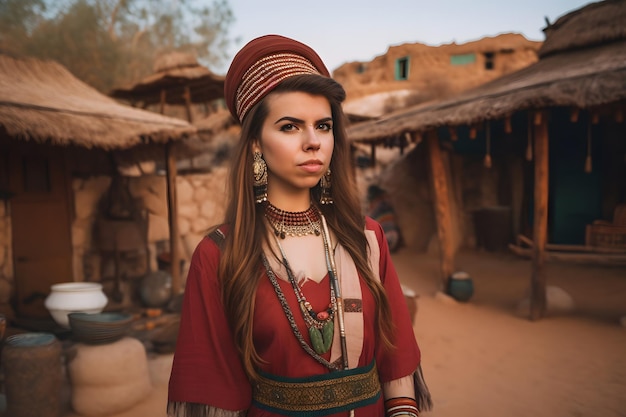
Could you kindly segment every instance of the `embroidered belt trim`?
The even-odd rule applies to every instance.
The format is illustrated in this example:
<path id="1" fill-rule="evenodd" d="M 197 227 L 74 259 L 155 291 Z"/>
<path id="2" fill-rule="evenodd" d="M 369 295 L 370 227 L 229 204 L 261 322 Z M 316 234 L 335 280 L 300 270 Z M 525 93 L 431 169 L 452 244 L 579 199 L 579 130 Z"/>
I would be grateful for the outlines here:
<path id="1" fill-rule="evenodd" d="M 381 388 L 375 363 L 373 360 L 370 365 L 364 367 L 338 371 L 308 378 L 289 378 L 279 377 L 261 372 L 260 379 L 253 385 L 253 403 L 258 408 L 288 416 L 294 416 L 311 417 L 324 416 L 376 403 L 381 396 Z"/>

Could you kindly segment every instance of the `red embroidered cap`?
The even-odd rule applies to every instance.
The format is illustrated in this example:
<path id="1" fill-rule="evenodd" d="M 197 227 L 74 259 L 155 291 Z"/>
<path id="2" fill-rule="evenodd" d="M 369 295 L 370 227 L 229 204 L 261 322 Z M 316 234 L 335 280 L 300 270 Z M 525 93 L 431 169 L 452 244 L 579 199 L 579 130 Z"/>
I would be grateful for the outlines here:
<path id="1" fill-rule="evenodd" d="M 298 41 L 279 35 L 265 35 L 249 42 L 235 55 L 225 78 L 224 90 L 227 107 L 235 119 L 242 122 L 248 111 L 279 84 L 282 80 L 296 75 L 309 74 L 317 74 L 330 77 L 330 73 L 317 53 L 310 47 Z"/>

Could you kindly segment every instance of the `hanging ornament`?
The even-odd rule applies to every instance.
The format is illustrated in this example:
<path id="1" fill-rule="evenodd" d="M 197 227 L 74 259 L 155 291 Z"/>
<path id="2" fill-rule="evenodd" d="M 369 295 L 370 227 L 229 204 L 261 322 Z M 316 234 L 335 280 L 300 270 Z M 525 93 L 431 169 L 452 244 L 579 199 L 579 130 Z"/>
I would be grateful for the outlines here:
<path id="1" fill-rule="evenodd" d="M 477 135 L 477 128 L 473 126 L 471 126 L 469 132 L 469 138 L 472 140 L 476 139 Z"/>
<path id="2" fill-rule="evenodd" d="M 595 125 L 599 123 L 599 118 L 600 118 L 598 113 L 597 112 L 593 112 L 591 117 L 592 123 L 593 124 Z"/>
<path id="3" fill-rule="evenodd" d="M 458 140 L 458 136 L 457 132 L 456 127 L 451 126 L 450 128 L 449 126 L 449 132 L 451 140 L 452 141 L 456 141 Z"/>
<path id="4" fill-rule="evenodd" d="M 506 134 L 511 134 L 512 132 L 512 126 L 511 117 L 510 115 L 506 117 L 504 121 L 504 129 Z"/>
<path id="5" fill-rule="evenodd" d="M 592 165 L 591 144 L 591 137 L 592 123 L 591 120 L 588 124 L 587 135 L 587 155 L 586 157 L 584 169 L 585 173 L 591 173 L 592 171 Z"/>
<path id="6" fill-rule="evenodd" d="M 486 123 L 486 151 L 484 159 L 484 165 L 487 169 L 492 167 L 492 163 L 490 151 L 490 144 L 491 140 L 490 135 L 490 124 L 488 120 Z"/>

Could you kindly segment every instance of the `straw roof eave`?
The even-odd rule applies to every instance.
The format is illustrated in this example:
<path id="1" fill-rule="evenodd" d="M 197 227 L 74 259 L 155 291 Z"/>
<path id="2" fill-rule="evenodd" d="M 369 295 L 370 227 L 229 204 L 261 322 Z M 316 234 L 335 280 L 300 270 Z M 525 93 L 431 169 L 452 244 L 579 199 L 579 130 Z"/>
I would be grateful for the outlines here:
<path id="1" fill-rule="evenodd" d="M 146 105 L 157 104 L 161 102 L 161 94 L 165 91 L 165 101 L 167 104 L 180 105 L 186 104 L 185 91 L 187 87 L 190 95 L 188 100 L 192 103 L 208 103 L 217 99 L 223 98 L 224 81 L 219 79 L 212 78 L 189 79 L 171 78 L 165 77 L 153 84 L 139 84 L 126 88 L 118 88 L 111 91 L 109 95 L 114 98 L 124 100 L 131 102 L 140 102 Z"/>
<path id="2" fill-rule="evenodd" d="M 626 42 L 620 41 L 599 47 L 559 54 L 548 57 L 517 72 L 509 74 L 450 99 L 427 105 L 420 105 L 392 114 L 375 121 L 360 123 L 349 128 L 348 133 L 350 140 L 371 143 L 402 135 L 406 132 L 423 132 L 442 126 L 470 125 L 486 120 L 500 119 L 519 111 L 560 106 L 570 106 L 580 108 L 589 108 L 626 99 Z"/>
<path id="3" fill-rule="evenodd" d="M 127 149 L 140 144 L 162 143 L 172 140 L 178 140 L 195 135 L 196 129 L 185 121 L 122 105 L 118 103 L 77 79 L 58 63 L 33 59 L 15 59 L 0 55 L 0 125 L 9 136 L 21 140 L 30 140 L 64 146 L 73 145 L 88 148 L 100 148 L 106 150 Z"/>
<path id="4" fill-rule="evenodd" d="M 61 146 L 73 145 L 89 148 L 100 148 L 106 150 L 127 149 L 137 145 L 151 143 L 164 143 L 171 140 L 179 140 L 195 135 L 195 128 L 179 124 L 158 122 L 116 117 L 111 115 L 85 114 L 78 114 L 56 109 L 25 107 L 14 103 L 0 102 L 0 123 L 11 137 L 38 142 L 45 142 Z"/>
<path id="5" fill-rule="evenodd" d="M 217 99 L 223 98 L 223 92 L 225 77 L 214 74 L 206 67 L 196 64 L 197 65 L 168 69 L 152 74 L 131 86 L 117 88 L 108 93 L 112 97 L 133 102 L 141 102 L 147 105 L 160 103 L 162 91 L 166 93 L 165 100 L 168 104 L 182 105 L 186 104 L 185 93 L 185 88 L 189 89 L 191 103 L 207 103 Z"/>

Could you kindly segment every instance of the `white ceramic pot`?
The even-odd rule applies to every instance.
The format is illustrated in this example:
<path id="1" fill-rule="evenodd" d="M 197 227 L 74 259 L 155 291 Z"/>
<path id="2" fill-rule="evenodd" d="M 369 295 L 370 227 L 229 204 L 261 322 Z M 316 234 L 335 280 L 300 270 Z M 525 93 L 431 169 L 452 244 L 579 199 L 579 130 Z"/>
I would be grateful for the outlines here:
<path id="1" fill-rule="evenodd" d="M 56 322 L 60 325 L 66 328 L 70 327 L 67 315 L 72 312 L 99 313 L 103 310 L 106 305 L 108 300 L 102 289 L 102 284 L 97 283 L 73 282 L 55 284 L 51 286 L 51 292 L 45 301 L 45 306 L 49 311 Z"/>

